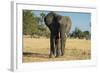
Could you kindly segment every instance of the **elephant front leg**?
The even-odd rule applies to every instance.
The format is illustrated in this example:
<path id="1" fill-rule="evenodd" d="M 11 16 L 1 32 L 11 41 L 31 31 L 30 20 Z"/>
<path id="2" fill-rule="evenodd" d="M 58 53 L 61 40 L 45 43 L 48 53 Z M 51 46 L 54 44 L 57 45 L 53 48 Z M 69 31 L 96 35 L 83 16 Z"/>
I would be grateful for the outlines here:
<path id="1" fill-rule="evenodd" d="M 55 47 L 56 51 L 54 52 L 56 52 L 56 56 L 55 57 L 61 56 L 60 55 L 60 48 L 61 44 L 60 39 L 60 32 L 57 33 L 59 34 L 57 34 L 55 39 L 55 43 L 56 49 Z"/>
<path id="2" fill-rule="evenodd" d="M 60 55 L 60 39 L 58 37 L 55 42 L 56 44 L 56 50 L 55 48 L 56 52 L 55 50 L 56 54 L 55 57 L 61 56 Z"/>
<path id="3" fill-rule="evenodd" d="M 50 53 L 49 58 L 53 57 L 51 56 L 55 54 L 54 49 L 55 49 L 54 45 L 55 47 L 55 44 L 53 36 L 51 34 L 50 39 Z"/>

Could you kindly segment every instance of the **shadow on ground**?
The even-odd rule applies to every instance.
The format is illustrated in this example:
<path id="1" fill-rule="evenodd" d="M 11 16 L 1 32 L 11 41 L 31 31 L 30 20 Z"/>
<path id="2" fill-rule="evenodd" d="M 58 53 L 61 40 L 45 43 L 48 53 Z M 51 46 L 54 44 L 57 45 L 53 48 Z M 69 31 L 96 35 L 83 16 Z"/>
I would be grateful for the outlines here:
<path id="1" fill-rule="evenodd" d="M 23 52 L 23 56 L 26 57 L 31 57 L 44 58 L 48 58 L 50 56 L 47 54 L 37 53 L 27 52 Z"/>

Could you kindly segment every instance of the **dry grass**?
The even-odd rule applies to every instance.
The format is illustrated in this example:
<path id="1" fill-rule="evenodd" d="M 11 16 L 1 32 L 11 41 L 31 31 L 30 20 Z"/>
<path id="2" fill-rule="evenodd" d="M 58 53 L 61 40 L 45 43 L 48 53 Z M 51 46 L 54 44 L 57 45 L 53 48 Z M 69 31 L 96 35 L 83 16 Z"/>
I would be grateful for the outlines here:
<path id="1" fill-rule="evenodd" d="M 24 38 L 23 41 L 23 62 L 34 62 L 49 61 L 56 61 L 71 60 L 83 60 L 90 59 L 91 57 L 91 41 L 89 40 L 85 40 L 83 39 L 84 40 L 74 39 L 67 39 L 66 42 L 65 55 L 57 58 L 49 58 L 49 49 L 50 45 L 49 43 L 49 39 L 43 38 L 35 39 L 37 38 Z"/>

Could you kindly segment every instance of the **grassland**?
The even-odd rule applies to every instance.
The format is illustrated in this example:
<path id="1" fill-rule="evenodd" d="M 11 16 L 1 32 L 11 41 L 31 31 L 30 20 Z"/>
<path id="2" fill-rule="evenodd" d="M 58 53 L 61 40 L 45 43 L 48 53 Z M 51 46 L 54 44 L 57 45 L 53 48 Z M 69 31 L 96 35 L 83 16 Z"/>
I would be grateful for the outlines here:
<path id="1" fill-rule="evenodd" d="M 86 60 L 91 58 L 91 42 L 90 40 L 80 39 L 68 39 L 66 40 L 65 55 L 57 58 L 49 58 L 49 52 L 50 48 L 49 39 L 45 38 L 37 38 L 39 39 L 33 38 L 25 38 L 24 36 L 23 41 L 23 62 L 36 62 L 51 61 L 60 61 L 75 60 Z"/>

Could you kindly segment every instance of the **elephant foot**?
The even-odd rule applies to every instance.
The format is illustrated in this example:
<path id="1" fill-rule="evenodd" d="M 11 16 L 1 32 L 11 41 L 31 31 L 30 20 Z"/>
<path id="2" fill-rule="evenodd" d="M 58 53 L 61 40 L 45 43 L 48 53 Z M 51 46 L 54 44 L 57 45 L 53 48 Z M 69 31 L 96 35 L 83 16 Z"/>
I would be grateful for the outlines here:
<path id="1" fill-rule="evenodd" d="M 56 58 L 60 56 L 58 56 L 58 55 L 54 57 Z"/>
<path id="2" fill-rule="evenodd" d="M 63 56 L 63 54 L 59 55 L 61 54 L 54 55 L 50 54 L 49 57 L 50 58 L 56 57 L 54 58 L 56 58 L 60 56 Z"/>
<path id="3" fill-rule="evenodd" d="M 55 57 L 56 58 L 60 56 L 58 53 Z"/>
<path id="4" fill-rule="evenodd" d="M 63 56 L 65 54 L 63 53 L 60 55 Z"/>
<path id="5" fill-rule="evenodd" d="M 59 56 L 57 55 L 53 56 L 56 58 Z"/>
<path id="6" fill-rule="evenodd" d="M 49 58 L 53 58 L 53 55 L 51 54 L 50 53 Z"/>
<path id="7" fill-rule="evenodd" d="M 49 55 L 49 58 L 52 58 L 52 55 Z"/>

